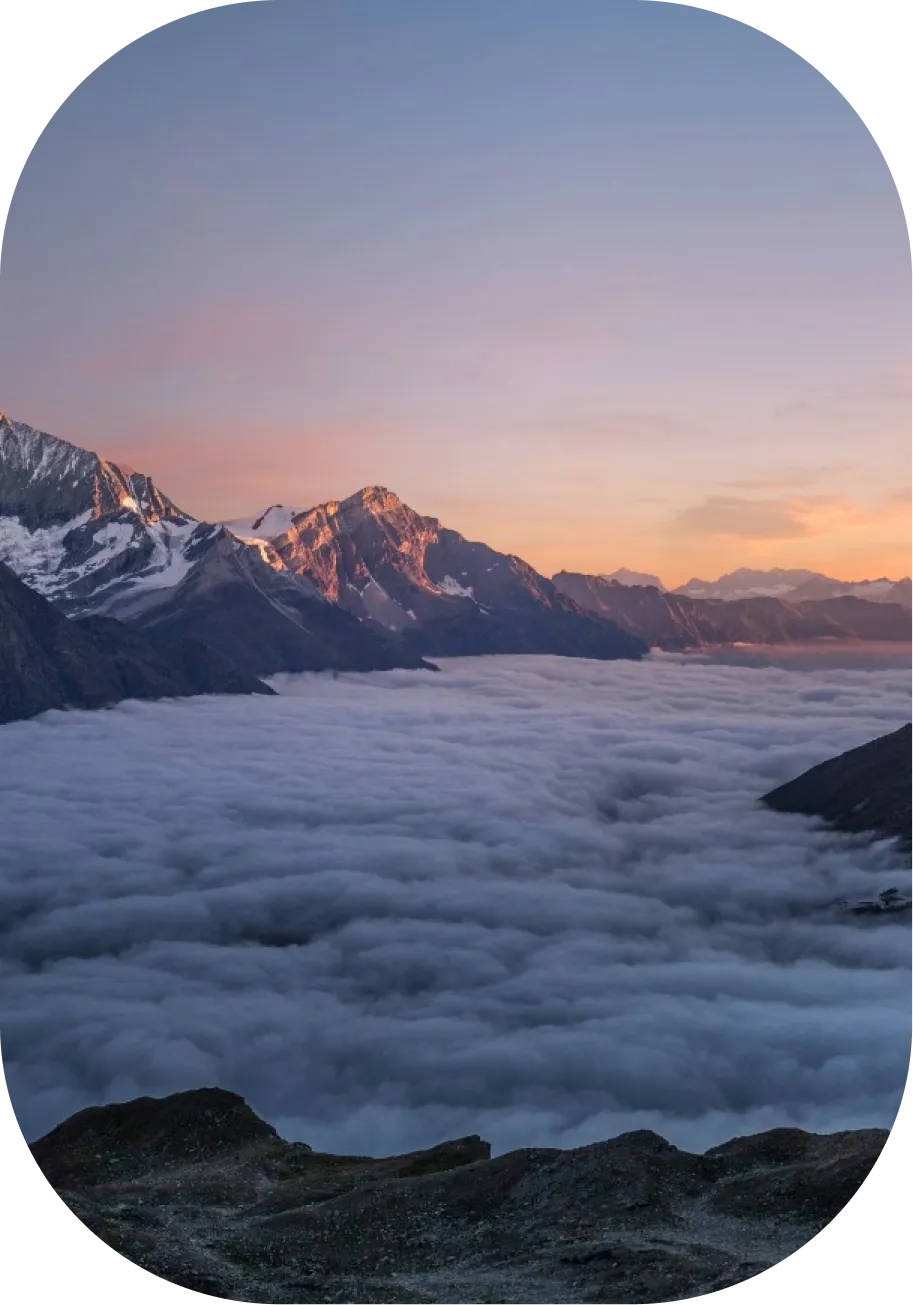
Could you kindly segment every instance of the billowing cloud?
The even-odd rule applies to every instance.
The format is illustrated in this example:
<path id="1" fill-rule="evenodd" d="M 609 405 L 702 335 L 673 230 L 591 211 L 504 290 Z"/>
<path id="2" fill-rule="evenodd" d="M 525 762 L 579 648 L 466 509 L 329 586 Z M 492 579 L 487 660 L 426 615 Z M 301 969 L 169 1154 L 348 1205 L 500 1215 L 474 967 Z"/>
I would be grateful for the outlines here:
<path id="1" fill-rule="evenodd" d="M 325 1148 L 385 1153 L 478 1130 L 497 1146 L 583 1143 L 645 1125 L 686 1146 L 703 1147 L 738 1133 L 789 1122 L 819 1130 L 892 1123 L 908 1068 L 910 938 L 904 924 L 842 918 L 834 899 L 909 882 L 897 852 L 762 809 L 757 795 L 830 755 L 897 727 L 909 714 L 907 670 L 745 668 L 665 656 L 640 665 L 513 657 L 445 662 L 441 673 L 282 678 L 282 697 L 123 705 L 106 712 L 53 714 L 2 728 L 0 882 L 2 1033 L 6 1078 L 23 1129 L 30 1138 L 87 1104 L 214 1083 L 241 1092 L 286 1134 Z"/>

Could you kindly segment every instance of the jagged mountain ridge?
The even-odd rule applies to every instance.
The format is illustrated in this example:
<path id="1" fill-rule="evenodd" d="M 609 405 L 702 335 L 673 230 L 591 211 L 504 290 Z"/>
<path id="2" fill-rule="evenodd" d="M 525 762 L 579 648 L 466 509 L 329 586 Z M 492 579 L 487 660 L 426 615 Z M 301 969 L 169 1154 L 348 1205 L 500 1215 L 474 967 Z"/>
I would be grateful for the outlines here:
<path id="1" fill-rule="evenodd" d="M 247 521 L 233 522 L 234 531 L 195 519 L 162 494 L 149 478 L 33 428 L 1 418 L 0 423 L 0 556 L 27 582 L 70 614 L 109 613 L 148 627 L 186 623 L 188 628 L 214 627 L 212 610 L 190 614 L 188 603 L 205 592 L 210 610 L 218 591 L 222 605 L 249 589 L 243 606 L 248 624 L 255 610 L 283 647 L 296 642 L 286 623 L 304 631 L 306 644 L 319 643 L 329 628 L 361 645 L 339 657 L 328 647 L 315 660 L 308 655 L 248 667 L 262 673 L 278 669 L 415 664 L 418 655 L 378 641 L 380 630 L 397 635 L 412 622 L 462 615 L 472 621 L 482 612 L 497 624 L 500 615 L 472 595 L 483 590 L 495 608 L 525 608 L 527 622 L 551 611 L 565 627 L 579 625 L 584 634 L 579 649 L 566 628 L 561 635 L 572 651 L 614 652 L 611 635 L 625 655 L 643 651 L 606 625 L 596 626 L 523 561 L 466 541 L 431 518 L 420 517 L 386 490 L 374 489 L 299 514 L 276 504 Z M 324 599 L 360 621 L 346 623 L 316 607 Z M 234 642 L 223 618 L 219 637 Z M 267 532 L 291 524 L 291 529 L 267 539 Z M 509 641 L 509 632 L 500 628 L 500 642 Z"/>
<path id="2" fill-rule="evenodd" d="M 232 660 L 243 670 L 253 674 L 329 670 L 369 671 L 399 668 L 434 669 L 419 654 L 334 603 L 326 600 L 306 578 L 297 578 L 278 561 L 275 566 L 255 548 L 246 547 L 225 532 L 173 590 L 158 592 L 132 619 L 144 631 L 172 635 L 188 635 L 214 647 L 230 650 Z"/>
<path id="3" fill-rule="evenodd" d="M 17 517 L 27 530 L 71 522 L 88 514 L 97 517 L 126 508 L 136 513 L 146 525 L 165 519 L 184 521 L 191 519 L 161 493 L 147 476 L 101 458 L 96 454 L 0 414 L 0 515 Z"/>
<path id="4" fill-rule="evenodd" d="M 252 676 L 245 675 L 212 648 L 184 637 L 150 639 L 114 619 L 98 616 L 72 620 L 22 581 L 0 561 L 0 723 L 27 718 L 53 708 L 96 708 L 131 698 L 159 698 L 214 693 L 269 694 L 273 691 Z"/>
<path id="5" fill-rule="evenodd" d="M 401 636 L 408 647 L 426 656 L 508 652 L 534 652 L 600 658 L 641 656 L 646 649 L 641 640 L 576 604 L 520 558 L 468 540 L 433 517 L 422 516 L 385 487 L 368 487 L 344 500 L 328 502 L 295 517 L 289 530 L 270 542 L 290 572 L 311 582 L 328 598 L 361 619 L 375 622 Z"/>
<path id="6" fill-rule="evenodd" d="M 198 521 L 176 507 L 147 477 L 0 414 L 0 558 L 34 589 L 72 614 L 116 612 L 120 616 L 157 589 L 173 587 L 210 545 L 220 528 Z"/>
<path id="7" fill-rule="evenodd" d="M 708 581 L 694 577 L 686 583 L 675 588 L 674 592 L 688 597 L 703 598 L 736 599 L 751 597 L 783 597 L 799 586 L 815 578 L 824 578 L 814 571 L 802 568 L 787 569 L 777 568 L 764 570 L 742 567 L 719 577 L 716 581 Z"/>
<path id="8" fill-rule="evenodd" d="M 109 614 L 147 629 L 211 642 L 249 674 L 331 669 L 365 670 L 426 667 L 427 653 L 530 651 L 594 657 L 638 657 L 646 651 L 642 642 L 570 602 L 525 563 L 468 541 L 413 512 L 385 490 L 374 489 L 294 516 L 291 529 L 269 541 L 262 538 L 263 530 L 289 523 L 291 510 L 275 506 L 235 525 L 242 535 L 184 514 L 145 478 L 47 434 L 3 418 L 4 497 L 0 501 L 0 559 L 69 614 Z M 450 571 L 470 565 L 475 586 L 490 593 L 494 606 L 482 605 Z"/>
<path id="9" fill-rule="evenodd" d="M 811 570 L 774 568 L 769 570 L 741 568 L 723 575 L 712 581 L 694 578 L 670 591 L 658 576 L 621 567 L 610 573 L 600 573 L 599 578 L 631 587 L 650 587 L 692 598 L 711 598 L 732 601 L 755 597 L 779 597 L 793 602 L 818 601 L 845 596 L 859 597 L 872 602 L 895 602 L 911 608 L 911 581 L 909 576 L 896 581 L 885 577 L 852 581 L 841 580 Z"/>
<path id="10" fill-rule="evenodd" d="M 688 597 L 734 601 L 757 597 L 779 597 L 792 602 L 817 601 L 846 596 L 861 598 L 873 602 L 894 602 L 911 607 L 911 582 L 909 576 L 895 582 L 885 577 L 872 580 L 845 581 L 806 569 L 773 568 L 768 570 L 740 568 L 720 576 L 715 582 L 693 578 L 672 592 Z"/>
<path id="11" fill-rule="evenodd" d="M 217 524 L 198 521 L 175 506 L 146 478 L 46 433 L 2 417 L 0 425 L 0 560 L 68 615 L 110 615 L 173 638 L 195 638 L 211 644 L 245 672 L 257 676 L 282 671 L 412 668 L 426 665 L 419 654 L 332 605 L 305 577 L 295 577 L 266 542 L 247 543 Z"/>
<path id="12" fill-rule="evenodd" d="M 825 639 L 895 641 L 909 641 L 911 633 L 910 612 L 898 604 L 874 603 L 850 596 L 802 603 L 775 597 L 736 599 L 696 599 L 646 586 L 630 586 L 580 573 L 559 572 L 553 579 L 558 588 L 580 604 L 617 622 L 620 626 L 644 639 L 650 646 L 675 651 L 733 644 L 780 644 Z"/>
<path id="13" fill-rule="evenodd" d="M 211 642 L 251 675 L 330 668 L 363 670 L 421 666 L 429 656 L 524 652 L 604 658 L 641 656 L 647 645 L 682 649 L 734 642 L 765 643 L 824 638 L 909 639 L 909 625 L 893 603 L 821 596 L 799 602 L 771 598 L 699 600 L 630 582 L 642 576 L 623 568 L 613 577 L 541 576 L 523 560 L 473 541 L 410 508 L 389 490 L 376 486 L 302 512 L 277 504 L 227 526 L 199 521 L 175 506 L 147 477 L 20 423 L 0 418 L 0 559 L 69 614 L 110 614 L 149 630 Z M 745 582 L 774 577 L 780 584 L 832 584 L 812 571 L 753 573 L 743 569 L 727 578 Z"/>
<path id="14" fill-rule="evenodd" d="M 290 570 L 311 580 L 327 597 L 358 614 L 406 628 L 412 622 L 473 607 L 486 611 L 506 600 L 564 606 L 553 585 L 517 556 L 498 553 L 482 543 L 471 543 L 457 532 L 443 527 L 438 519 L 420 515 L 386 488 L 368 487 L 340 502 L 329 502 L 296 516 L 289 530 L 270 542 Z"/>
<path id="15" fill-rule="evenodd" d="M 815 577 L 788 594 L 789 601 L 823 601 L 840 597 L 854 597 L 875 603 L 897 603 L 909 609 L 911 605 L 911 581 L 908 576 L 894 582 L 887 577 L 853 582 L 845 582 L 824 577 Z"/>

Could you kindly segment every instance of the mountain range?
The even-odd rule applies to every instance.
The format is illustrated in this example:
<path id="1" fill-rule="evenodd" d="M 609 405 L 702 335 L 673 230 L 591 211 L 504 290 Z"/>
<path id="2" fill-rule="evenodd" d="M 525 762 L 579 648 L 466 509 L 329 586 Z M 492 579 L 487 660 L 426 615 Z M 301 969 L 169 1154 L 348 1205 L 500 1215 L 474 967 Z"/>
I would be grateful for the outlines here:
<path id="1" fill-rule="evenodd" d="M 878 603 L 851 596 L 801 601 L 771 597 L 736 599 L 697 599 L 651 586 L 626 585 L 607 578 L 560 571 L 553 579 L 558 589 L 580 605 L 638 635 L 652 647 L 675 651 L 736 644 L 782 644 L 827 639 L 852 640 L 905 641 L 911 637 L 910 611 L 899 603 Z"/>
<path id="2" fill-rule="evenodd" d="M 866 597 L 809 592 L 809 586 L 837 583 L 811 572 L 737 572 L 714 583 L 708 596 L 666 591 L 656 576 L 622 569 L 610 577 L 561 572 L 549 579 L 518 557 L 470 540 L 410 507 L 386 488 L 372 485 L 344 499 L 300 510 L 279 503 L 232 522 L 202 522 L 172 500 L 146 475 L 0 414 L 0 561 L 68 618 L 111 618 L 160 647 L 207 646 L 247 678 L 307 670 L 435 669 L 428 658 L 489 653 L 542 653 L 602 659 L 643 657 L 649 646 L 676 649 L 740 642 L 775 643 L 818 638 L 909 640 L 910 613 L 882 587 Z M 788 600 L 775 595 L 736 597 L 747 585 L 792 586 Z"/>
<path id="3" fill-rule="evenodd" d="M 845 596 L 857 597 L 873 602 L 897 603 L 911 608 L 911 580 L 908 576 L 896 581 L 883 577 L 872 580 L 844 581 L 811 570 L 774 568 L 769 570 L 741 568 L 710 581 L 693 578 L 670 592 L 693 598 L 719 599 L 729 601 L 760 597 L 782 598 L 791 602 L 816 601 Z M 627 586 L 645 586 L 657 588 L 661 592 L 669 592 L 658 576 L 622 567 L 611 573 L 595 577 Z"/>
<path id="4" fill-rule="evenodd" d="M 478 652 L 539 652 L 599 658 L 639 657 L 647 650 L 643 641 L 573 602 L 521 560 L 469 542 L 434 519 L 420 515 L 378 486 L 298 514 L 276 506 L 230 528 L 196 519 L 159 491 L 149 478 L 23 424 L 0 418 L 0 558 L 26 582 L 70 616 L 110 615 L 148 632 L 198 639 L 217 648 L 248 674 L 327 669 L 361 670 L 428 667 L 426 657 Z M 265 530 L 288 527 L 268 540 Z"/>

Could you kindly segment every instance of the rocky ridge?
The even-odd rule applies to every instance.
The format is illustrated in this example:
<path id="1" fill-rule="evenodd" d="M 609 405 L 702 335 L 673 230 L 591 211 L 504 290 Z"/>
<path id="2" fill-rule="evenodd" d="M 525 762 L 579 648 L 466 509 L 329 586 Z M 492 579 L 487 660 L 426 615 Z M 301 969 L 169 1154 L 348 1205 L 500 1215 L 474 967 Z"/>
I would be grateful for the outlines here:
<path id="1" fill-rule="evenodd" d="M 317 587 L 322 594 L 352 614 L 393 631 L 419 655 L 434 656 L 532 652 L 597 658 L 640 657 L 647 649 L 641 638 L 597 614 L 586 611 L 520 558 L 468 540 L 433 517 L 422 516 L 383 486 L 370 486 L 340 502 L 328 502 L 295 517 L 289 529 L 269 542 L 289 570 Z"/>
<path id="2" fill-rule="evenodd" d="M 62 1199 L 97 1236 L 129 1259 L 171 1282 L 219 1297 L 255 1302 L 361 1301 L 434 1302 L 652 1302 L 694 1297 L 750 1278 L 797 1250 L 838 1214 L 862 1184 L 886 1142 L 885 1130 L 816 1135 L 787 1127 L 733 1140 L 699 1155 L 680 1150 L 652 1132 L 640 1131 L 570 1150 L 537 1147 L 492 1157 L 489 1145 L 475 1135 L 388 1159 L 328 1155 L 283 1140 L 236 1095 L 212 1087 L 159 1099 L 148 1098 L 81 1111 L 31 1146 L 34 1157 Z"/>

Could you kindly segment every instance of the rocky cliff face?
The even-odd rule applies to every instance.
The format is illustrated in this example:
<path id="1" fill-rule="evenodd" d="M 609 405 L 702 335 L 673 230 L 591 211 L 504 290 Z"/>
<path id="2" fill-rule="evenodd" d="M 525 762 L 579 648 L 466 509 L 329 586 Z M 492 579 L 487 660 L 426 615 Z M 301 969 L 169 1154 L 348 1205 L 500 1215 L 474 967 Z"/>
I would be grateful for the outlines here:
<path id="1" fill-rule="evenodd" d="M 702 1295 L 754 1276 L 802 1246 L 843 1208 L 866 1178 L 888 1135 L 878 1129 L 818 1136 L 790 1128 L 737 1139 L 699 1155 L 679 1150 L 652 1132 L 637 1132 L 573 1150 L 530 1149 L 491 1158 L 489 1145 L 475 1135 L 390 1159 L 325 1155 L 283 1140 L 237 1096 L 217 1089 L 203 1089 L 157 1100 L 149 1098 L 80 1112 L 32 1145 L 33 1156 L 64 1201 L 95 1234 L 129 1259 L 167 1280 L 217 1297 L 258 1302 L 356 1301 L 629 1302 L 668 1301 Z"/>
<path id="2" fill-rule="evenodd" d="M 0 723 L 27 718 L 54 707 L 96 708 L 129 698 L 152 698 L 195 695 L 201 693 L 272 693 L 265 684 L 243 673 L 214 649 L 185 638 L 151 640 L 119 622 L 102 616 L 72 621 L 18 578 L 0 562 Z"/>
<path id="3" fill-rule="evenodd" d="M 387 489 L 371 486 L 343 501 L 327 503 L 295 517 L 290 529 L 270 542 L 289 570 L 312 583 L 327 597 L 355 615 L 398 633 L 415 652 L 431 656 L 508 652 L 540 652 L 599 658 L 638 657 L 646 650 L 640 639 L 619 629 L 615 623 L 583 609 L 521 559 L 467 540 L 432 517 L 421 516 Z"/>
<path id="4" fill-rule="evenodd" d="M 762 800 L 775 810 L 820 817 L 844 832 L 872 832 L 896 838 L 909 847 L 911 840 L 911 786 L 913 780 L 911 761 L 911 726 L 907 724 L 894 732 L 824 762 L 765 795 Z"/>
<path id="5" fill-rule="evenodd" d="M 97 518 L 124 510 L 134 513 L 143 524 L 151 525 L 164 520 L 183 522 L 190 519 L 159 491 L 148 477 L 103 459 L 96 454 L 10 419 L 0 412 L 0 516 L 17 517 L 26 531 L 67 524 L 84 517 Z"/>
<path id="6" fill-rule="evenodd" d="M 306 578 L 295 577 L 280 563 L 271 565 L 269 548 L 261 552 L 223 533 L 215 544 L 174 590 L 161 591 L 134 616 L 134 623 L 145 632 L 193 638 L 230 653 L 232 660 L 249 674 L 268 675 L 280 672 L 335 670 L 367 671 L 397 668 L 430 668 L 420 654 L 334 603 L 325 599 Z"/>

